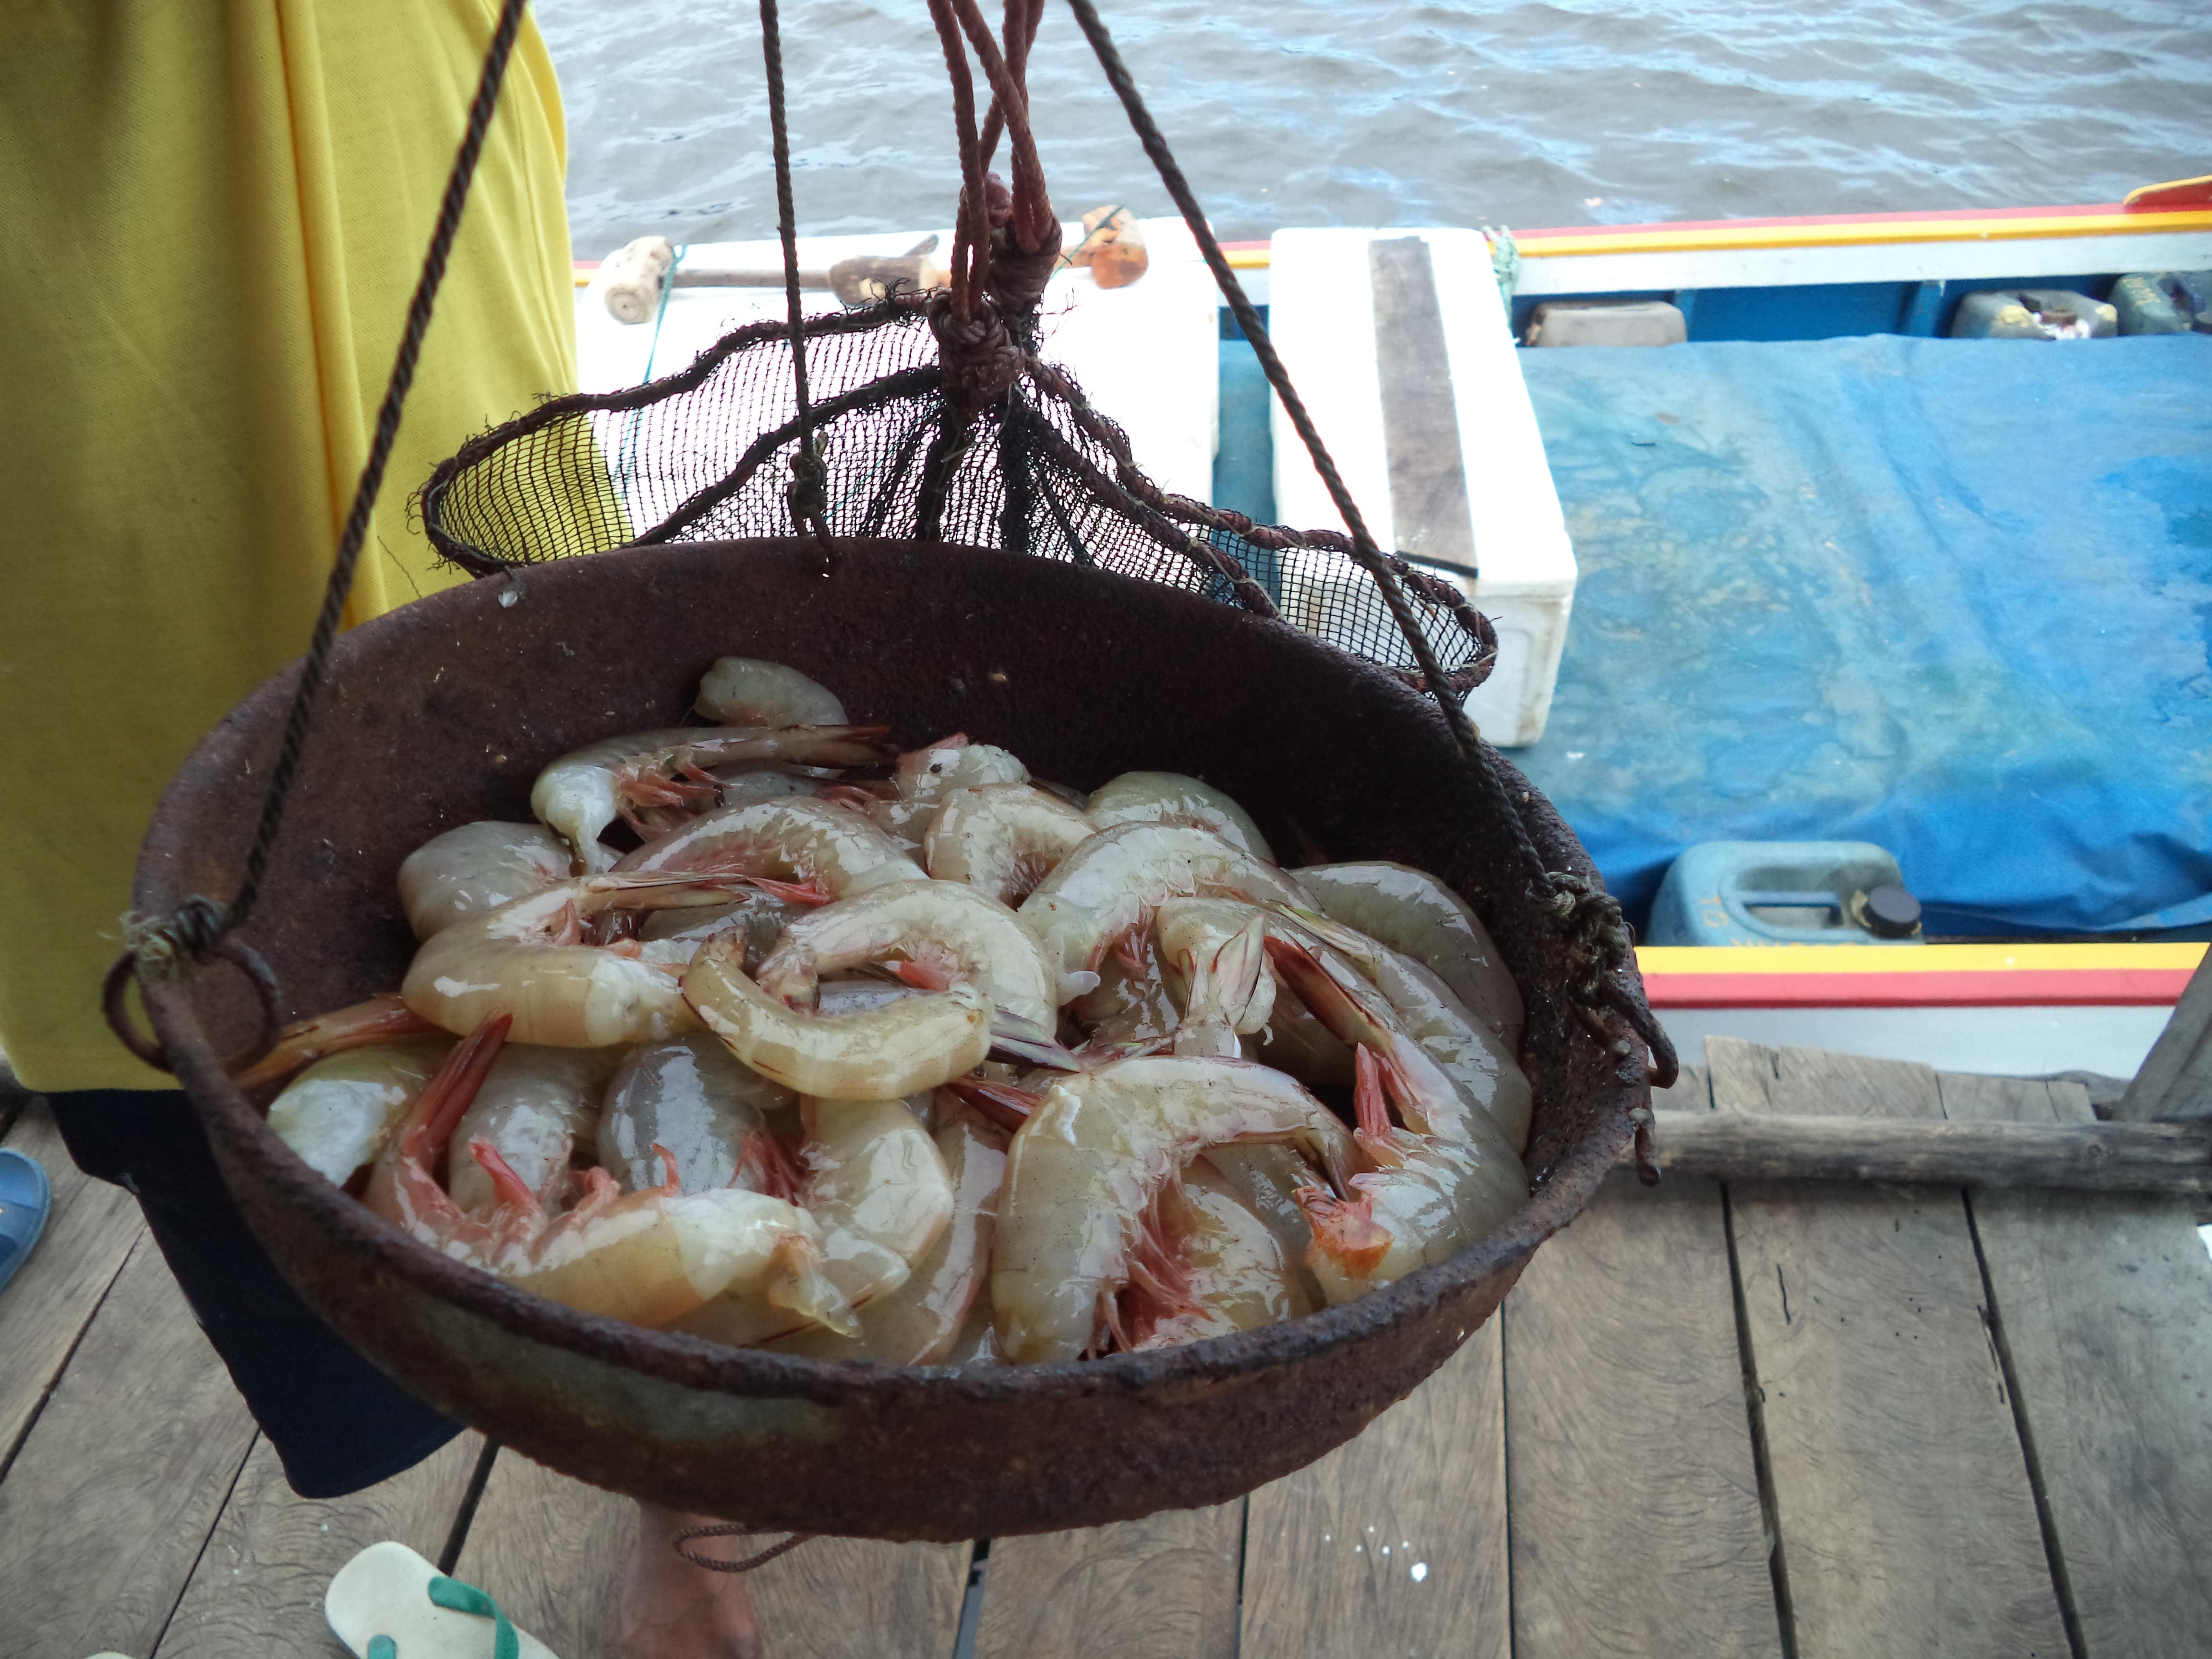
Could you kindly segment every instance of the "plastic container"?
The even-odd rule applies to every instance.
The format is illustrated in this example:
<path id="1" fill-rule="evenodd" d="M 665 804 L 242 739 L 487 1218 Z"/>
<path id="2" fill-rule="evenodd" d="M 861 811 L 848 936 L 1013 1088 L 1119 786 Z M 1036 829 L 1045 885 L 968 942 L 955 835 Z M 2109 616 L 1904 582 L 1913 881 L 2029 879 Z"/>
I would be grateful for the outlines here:
<path id="1" fill-rule="evenodd" d="M 1668 872 L 1655 902 L 1644 942 L 1656 945 L 1733 945 L 1779 944 L 1919 944 L 1919 902 L 1905 890 L 1895 855 L 1876 844 L 1854 842 L 1722 842 L 1695 844 L 1680 854 Z"/>
<path id="2" fill-rule="evenodd" d="M 2176 333 L 2191 331 L 2212 332 L 2212 271 L 2162 272 L 2126 274 L 2115 283 L 2112 297 L 2118 311 L 2119 332 L 2124 335 Z"/>
<path id="3" fill-rule="evenodd" d="M 1656 347 L 1685 343 L 1688 336 L 1683 311 L 1673 303 L 1656 301 L 1546 301 L 1536 306 L 1526 334 L 1525 344 L 1535 348 L 1583 346 L 1622 347 Z"/>
<path id="4" fill-rule="evenodd" d="M 1950 337 L 2048 339 L 2109 337 L 2119 332 L 2119 314 L 2116 307 L 2075 291 L 2015 289 L 1969 293 L 1962 296 L 1948 331 Z"/>
<path id="5" fill-rule="evenodd" d="M 1579 574 L 1484 235 L 1467 229 L 1301 229 L 1277 231 L 1271 249 L 1269 331 L 1376 541 L 1461 586 L 1495 626 L 1501 645 L 1493 672 L 1465 704 L 1486 739 L 1503 748 L 1535 743 L 1547 724 Z M 1379 328 L 1371 245 L 1414 239 L 1425 242 L 1436 296 L 1433 319 L 1459 457 L 1459 483 L 1431 476 L 1426 490 L 1394 475 Z M 1278 520 L 1289 525 L 1336 526 L 1337 511 L 1278 402 L 1273 433 Z M 1285 617 L 1295 625 L 1332 639 L 1329 596 L 1316 586 L 1305 609 Z"/>

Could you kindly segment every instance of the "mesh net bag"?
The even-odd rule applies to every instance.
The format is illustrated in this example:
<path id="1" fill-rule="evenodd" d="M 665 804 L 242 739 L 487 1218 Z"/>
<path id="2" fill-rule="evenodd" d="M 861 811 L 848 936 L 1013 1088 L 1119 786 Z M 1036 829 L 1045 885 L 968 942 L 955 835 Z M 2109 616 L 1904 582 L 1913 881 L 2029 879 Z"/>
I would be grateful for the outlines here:
<path id="1" fill-rule="evenodd" d="M 1414 657 L 1374 580 L 1352 560 L 1346 535 L 1275 527 L 1158 489 L 1135 464 L 1122 429 L 1089 404 L 1072 375 L 1036 353 L 1037 300 L 1052 264 L 1003 257 L 990 270 L 994 310 L 984 329 L 963 326 L 947 292 L 898 293 L 865 308 L 808 318 L 804 325 L 809 419 L 819 472 L 802 465 L 800 409 L 788 326 L 776 320 L 734 330 L 678 374 L 616 392 L 562 397 L 473 441 L 435 471 L 421 497 L 427 532 L 444 557 L 474 574 L 623 545 L 783 535 L 810 520 L 833 536 L 945 542 L 1067 561 L 1275 616 L 1334 645 L 1415 679 Z M 1455 583 L 1390 558 L 1438 660 L 1458 693 L 1481 683 L 1494 657 L 1495 636 Z"/>

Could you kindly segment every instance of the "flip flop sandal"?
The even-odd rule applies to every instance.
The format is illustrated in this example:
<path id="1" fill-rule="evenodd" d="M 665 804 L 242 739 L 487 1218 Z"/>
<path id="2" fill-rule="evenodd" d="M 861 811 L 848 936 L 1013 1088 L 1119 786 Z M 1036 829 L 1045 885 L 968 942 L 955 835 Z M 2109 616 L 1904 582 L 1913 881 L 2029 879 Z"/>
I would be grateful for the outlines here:
<path id="1" fill-rule="evenodd" d="M 49 1179 L 40 1165 L 24 1153 L 0 1147 L 0 1290 L 4 1290 L 41 1235 L 51 1208 L 52 1191 Z"/>
<path id="2" fill-rule="evenodd" d="M 328 1626 L 356 1659 L 556 1659 L 538 1639 L 515 1629 L 487 1592 L 439 1573 L 434 1565 L 404 1545 L 388 1540 L 368 1547 L 340 1570 L 326 1592 L 325 1607 Z"/>

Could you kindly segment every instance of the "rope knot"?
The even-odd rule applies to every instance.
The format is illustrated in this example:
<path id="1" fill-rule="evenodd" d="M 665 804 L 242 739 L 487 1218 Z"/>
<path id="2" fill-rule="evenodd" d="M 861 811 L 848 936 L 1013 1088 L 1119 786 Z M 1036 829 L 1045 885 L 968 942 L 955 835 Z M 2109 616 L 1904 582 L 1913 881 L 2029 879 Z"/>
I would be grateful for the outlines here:
<path id="1" fill-rule="evenodd" d="M 998 304 L 988 296 L 978 304 L 974 318 L 960 318 L 948 295 L 941 292 L 933 296 L 927 315 L 939 347 L 943 392 L 958 425 L 964 428 L 1000 399 L 1018 378 L 1022 367 L 1022 350 L 1012 337 Z"/>
<path id="2" fill-rule="evenodd" d="M 185 897 L 174 912 L 159 917 L 132 912 L 121 918 L 125 948 L 143 974 L 172 983 L 185 977 L 191 965 L 204 960 L 216 950 L 230 926 L 229 908 L 201 895 Z"/>
<path id="3" fill-rule="evenodd" d="M 795 525 L 825 533 L 828 508 L 828 469 L 821 456 L 818 439 L 811 443 L 802 443 L 794 453 L 791 464 L 791 483 L 786 495 Z"/>

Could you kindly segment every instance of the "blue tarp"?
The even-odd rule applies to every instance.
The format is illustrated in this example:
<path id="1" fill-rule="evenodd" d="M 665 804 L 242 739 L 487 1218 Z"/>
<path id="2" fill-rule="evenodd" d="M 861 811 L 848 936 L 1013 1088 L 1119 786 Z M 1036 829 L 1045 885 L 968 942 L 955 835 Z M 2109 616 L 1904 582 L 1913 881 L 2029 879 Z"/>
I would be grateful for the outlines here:
<path id="1" fill-rule="evenodd" d="M 2176 336 L 2058 343 L 1949 341 L 1877 336 L 1815 342 L 1698 343 L 1656 349 L 1534 349 L 1520 355 L 1582 570 L 1565 659 L 1546 737 L 1516 757 L 1575 827 L 1632 916 L 1643 915 L 1668 865 L 1686 845 L 1711 839 L 1863 839 L 1892 848 L 1937 932 L 2072 932 L 2191 926 L 2212 920 L 2212 337 Z"/>

